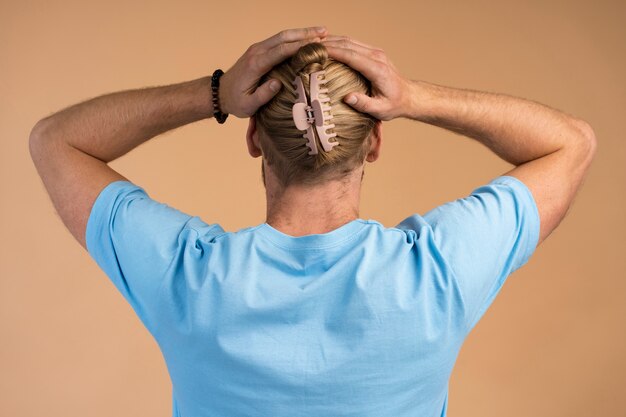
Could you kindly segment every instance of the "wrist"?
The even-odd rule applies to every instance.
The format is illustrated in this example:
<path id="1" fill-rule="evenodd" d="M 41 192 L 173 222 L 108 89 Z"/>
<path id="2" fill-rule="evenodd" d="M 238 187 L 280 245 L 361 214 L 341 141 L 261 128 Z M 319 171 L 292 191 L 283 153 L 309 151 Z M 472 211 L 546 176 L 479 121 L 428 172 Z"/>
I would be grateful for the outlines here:
<path id="1" fill-rule="evenodd" d="M 406 106 L 406 112 L 403 116 L 407 118 L 419 121 L 425 121 L 432 117 L 433 113 L 433 106 L 434 94 L 433 85 L 421 80 L 408 80 L 408 85 L 407 89 L 408 93 L 408 103 Z"/>
<path id="2" fill-rule="evenodd" d="M 205 119 L 213 117 L 212 91 L 211 86 L 211 76 L 205 76 L 189 82 L 190 91 L 192 91 L 192 99 L 194 111 L 199 117 L 201 119 Z"/>
<path id="3" fill-rule="evenodd" d="M 226 74 L 220 69 L 216 69 L 213 73 L 211 77 L 212 100 L 213 112 L 213 116 L 217 121 L 218 123 L 223 124 L 226 120 L 228 116 L 228 112 L 224 110 L 224 106 L 222 98 L 220 93 L 224 91 L 222 77 Z"/>

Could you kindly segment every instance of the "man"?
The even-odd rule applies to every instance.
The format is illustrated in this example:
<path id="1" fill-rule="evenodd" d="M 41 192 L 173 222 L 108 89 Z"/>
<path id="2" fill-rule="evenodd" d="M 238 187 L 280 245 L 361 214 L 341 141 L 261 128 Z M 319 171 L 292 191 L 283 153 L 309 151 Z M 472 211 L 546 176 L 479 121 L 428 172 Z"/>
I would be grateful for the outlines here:
<path id="1" fill-rule="evenodd" d="M 394 228 L 385 229 L 379 222 L 357 219 L 362 166 L 345 183 L 330 183 L 310 188 L 294 187 L 279 193 L 272 169 L 265 165 L 268 222 L 235 235 L 158 202 L 107 165 L 155 135 L 213 115 L 209 77 L 173 85 L 105 95 L 71 107 L 38 122 L 30 136 L 31 156 L 61 218 L 79 243 L 88 250 L 134 308 L 163 351 L 174 385 L 174 411 L 183 415 L 294 415 L 295 409 L 307 415 L 446 415 L 447 381 L 462 341 L 491 303 L 507 276 L 526 262 L 536 247 L 557 227 L 571 205 L 595 154 L 596 140 L 588 123 L 537 103 L 509 96 L 455 89 L 403 78 L 381 50 L 345 37 L 328 35 L 324 28 L 289 29 L 252 46 L 221 79 L 219 101 L 223 112 L 251 119 L 246 140 L 252 157 L 262 156 L 253 114 L 276 94 L 271 80 L 254 89 L 261 76 L 309 42 L 322 41 L 331 57 L 361 72 L 373 84 L 372 98 L 358 93 L 344 98 L 346 103 L 383 121 L 406 117 L 452 130 L 480 141 L 515 168 L 460 200 L 443 205 L 422 216 L 412 215 Z M 378 158 L 383 130 L 378 122 L 366 160 L 371 163 Z"/>

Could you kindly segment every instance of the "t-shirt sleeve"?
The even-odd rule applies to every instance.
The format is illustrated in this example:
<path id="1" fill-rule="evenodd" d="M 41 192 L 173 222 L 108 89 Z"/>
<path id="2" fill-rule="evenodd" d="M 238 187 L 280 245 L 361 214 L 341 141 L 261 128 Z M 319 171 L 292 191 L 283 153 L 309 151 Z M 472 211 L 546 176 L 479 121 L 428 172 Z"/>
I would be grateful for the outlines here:
<path id="1" fill-rule="evenodd" d="M 192 216 L 151 198 L 144 189 L 128 181 L 114 181 L 107 185 L 99 194 L 92 207 L 86 228 L 86 244 L 88 252 L 130 304 L 148 330 L 153 334 L 155 328 L 161 301 L 160 290 L 163 283 L 163 278 L 174 265 L 175 258 L 198 233 L 189 228 L 189 224 L 194 222 L 203 224 L 197 216 Z"/>
<path id="2" fill-rule="evenodd" d="M 424 214 L 423 219 L 431 228 L 434 241 L 443 258 L 455 275 L 466 308 L 467 326 L 468 332 L 474 327 L 494 300 L 509 275 L 527 262 L 535 250 L 539 239 L 540 221 L 538 210 L 531 192 L 523 182 L 513 176 L 500 176 L 472 191 L 470 195 L 444 204 Z"/>

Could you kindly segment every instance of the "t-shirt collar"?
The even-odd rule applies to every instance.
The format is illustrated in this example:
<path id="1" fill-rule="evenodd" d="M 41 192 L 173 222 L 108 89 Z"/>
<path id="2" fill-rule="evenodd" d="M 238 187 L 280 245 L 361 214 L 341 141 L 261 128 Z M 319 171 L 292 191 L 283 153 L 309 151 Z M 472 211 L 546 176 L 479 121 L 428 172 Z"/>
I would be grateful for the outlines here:
<path id="1" fill-rule="evenodd" d="M 316 248 L 325 248 L 337 245 L 349 240 L 362 230 L 368 223 L 366 219 L 357 218 L 329 232 L 321 234 L 313 234 L 301 236 L 292 236 L 284 233 L 274 228 L 266 222 L 260 225 L 257 231 L 266 237 L 276 245 L 285 248 L 292 249 L 305 248 L 309 249 Z"/>

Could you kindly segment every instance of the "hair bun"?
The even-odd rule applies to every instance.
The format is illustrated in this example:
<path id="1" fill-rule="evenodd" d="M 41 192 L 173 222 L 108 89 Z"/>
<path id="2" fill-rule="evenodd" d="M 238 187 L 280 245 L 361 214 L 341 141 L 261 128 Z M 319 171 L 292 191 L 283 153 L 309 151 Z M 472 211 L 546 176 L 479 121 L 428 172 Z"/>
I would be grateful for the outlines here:
<path id="1" fill-rule="evenodd" d="M 325 46 L 319 42 L 314 42 L 302 46 L 291 59 L 290 65 L 295 74 L 305 73 L 309 73 L 309 66 L 312 64 L 318 64 L 323 65 L 328 59 L 328 52 Z"/>

